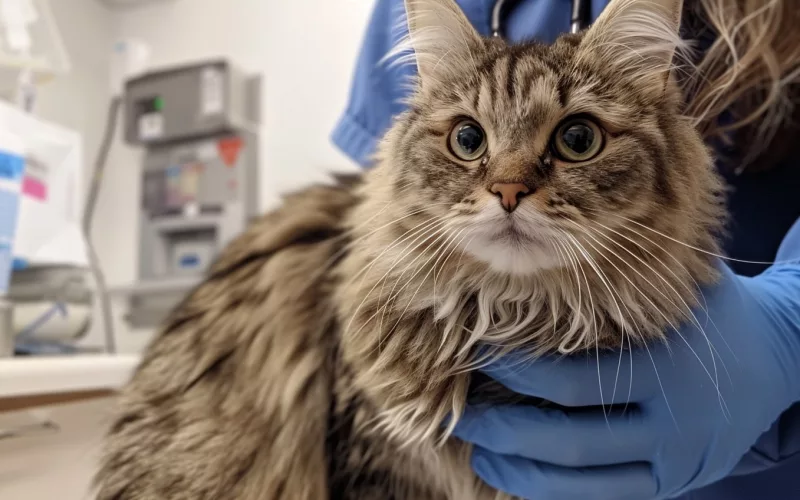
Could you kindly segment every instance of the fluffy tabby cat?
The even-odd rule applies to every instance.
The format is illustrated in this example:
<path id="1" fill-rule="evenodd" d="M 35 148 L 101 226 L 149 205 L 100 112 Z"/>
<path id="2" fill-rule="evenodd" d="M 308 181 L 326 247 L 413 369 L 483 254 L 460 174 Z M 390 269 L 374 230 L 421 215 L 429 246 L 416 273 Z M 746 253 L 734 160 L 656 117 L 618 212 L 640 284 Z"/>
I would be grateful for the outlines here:
<path id="1" fill-rule="evenodd" d="M 713 281 L 716 272 L 702 251 L 717 252 L 714 236 L 722 222 L 721 185 L 701 138 L 681 113 L 681 96 L 670 70 L 680 39 L 681 0 L 615 0 L 588 32 L 560 37 L 552 46 L 533 43 L 510 46 L 498 39 L 481 39 L 452 0 L 407 0 L 410 42 L 420 72 L 415 94 L 380 146 L 376 168 L 362 177 L 288 196 L 282 208 L 264 217 L 225 250 L 205 281 L 177 309 L 152 344 L 121 398 L 97 480 L 99 500 L 315 500 L 329 498 L 356 500 L 469 500 L 504 498 L 471 473 L 468 446 L 449 436 L 442 423 L 449 414 L 460 415 L 469 395 L 479 401 L 500 396 L 501 389 L 479 382 L 471 370 L 486 356 L 517 348 L 534 354 L 616 348 L 663 337 L 666 328 L 686 319 L 699 283 Z"/>

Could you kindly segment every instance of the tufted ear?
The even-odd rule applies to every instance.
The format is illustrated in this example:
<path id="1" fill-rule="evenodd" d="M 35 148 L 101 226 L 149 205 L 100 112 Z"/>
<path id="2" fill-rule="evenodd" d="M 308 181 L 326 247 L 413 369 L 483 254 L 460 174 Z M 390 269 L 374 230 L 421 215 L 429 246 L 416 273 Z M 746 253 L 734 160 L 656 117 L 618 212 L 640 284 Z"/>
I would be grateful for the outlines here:
<path id="1" fill-rule="evenodd" d="M 465 64 L 472 66 L 471 54 L 475 47 L 481 43 L 481 38 L 454 0 L 405 0 L 410 45 L 414 52 L 422 85 L 439 80 L 449 72 L 459 69 L 463 69 Z"/>
<path id="2" fill-rule="evenodd" d="M 614 68 L 621 75 L 661 92 L 668 78 L 676 50 L 684 50 L 686 46 L 679 33 L 683 0 L 612 0 L 585 35 L 581 43 L 582 57 L 590 57 Z"/>

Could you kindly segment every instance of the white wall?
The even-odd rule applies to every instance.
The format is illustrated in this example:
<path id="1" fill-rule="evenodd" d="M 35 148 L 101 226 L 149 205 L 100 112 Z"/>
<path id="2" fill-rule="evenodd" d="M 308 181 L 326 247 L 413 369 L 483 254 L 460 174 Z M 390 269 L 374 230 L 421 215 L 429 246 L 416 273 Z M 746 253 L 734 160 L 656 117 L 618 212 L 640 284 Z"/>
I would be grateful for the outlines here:
<path id="1" fill-rule="evenodd" d="M 114 28 L 112 14 L 96 0 L 50 0 L 50 6 L 71 60 L 72 70 L 40 88 L 35 112 L 38 116 L 78 131 L 82 134 L 84 141 L 84 178 L 88 181 L 95 155 L 98 149 L 105 123 L 107 106 L 110 96 L 108 83 L 110 52 L 114 38 Z M 90 345 L 103 345 L 103 328 L 96 323 L 84 341 Z M 98 208 L 101 213 L 113 204 L 107 198 Z M 102 254 L 107 256 L 106 263 L 114 265 L 113 259 L 108 257 L 109 251 Z"/>
<path id="2" fill-rule="evenodd" d="M 50 0 L 50 6 L 72 62 L 71 72 L 41 87 L 35 113 L 43 118 L 76 130 L 83 134 L 85 159 L 87 166 L 85 171 L 87 180 L 90 173 L 89 164 L 98 148 L 104 126 L 109 95 L 108 80 L 111 44 L 114 38 L 112 14 L 96 0 Z"/>

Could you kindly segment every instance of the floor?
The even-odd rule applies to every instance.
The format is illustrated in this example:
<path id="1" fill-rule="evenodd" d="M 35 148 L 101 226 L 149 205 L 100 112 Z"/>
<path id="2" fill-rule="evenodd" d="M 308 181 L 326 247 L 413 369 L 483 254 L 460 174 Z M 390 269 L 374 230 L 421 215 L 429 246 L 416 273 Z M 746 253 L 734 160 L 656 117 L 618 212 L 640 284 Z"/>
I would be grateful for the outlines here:
<path id="1" fill-rule="evenodd" d="M 30 425 L 48 418 L 57 424 L 58 430 L 42 430 L 37 428 L 20 437 L 0 439 L 0 499 L 51 500 L 91 500 L 90 485 L 103 435 L 109 423 L 113 399 L 103 399 L 26 412 L 0 414 L 0 432 L 15 429 L 31 429 Z"/>

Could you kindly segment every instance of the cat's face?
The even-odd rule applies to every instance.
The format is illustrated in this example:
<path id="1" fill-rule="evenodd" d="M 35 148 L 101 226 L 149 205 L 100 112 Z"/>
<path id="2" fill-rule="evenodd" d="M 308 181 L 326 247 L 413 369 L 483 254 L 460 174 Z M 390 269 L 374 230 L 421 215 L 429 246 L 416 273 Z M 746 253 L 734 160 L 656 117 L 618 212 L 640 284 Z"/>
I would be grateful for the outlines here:
<path id="1" fill-rule="evenodd" d="M 393 168 L 398 168 L 396 196 L 446 222 L 452 241 L 496 271 L 525 275 L 581 256 L 571 254 L 571 239 L 583 240 L 628 224 L 629 219 L 648 222 L 657 217 L 669 219 L 671 225 L 692 224 L 703 208 L 695 203 L 715 187 L 707 152 L 691 124 L 678 116 L 678 99 L 668 71 L 678 41 L 677 32 L 681 1 L 616 0 L 586 34 L 562 36 L 554 45 L 529 44 L 510 46 L 501 41 L 480 38 L 450 0 L 408 0 L 410 36 L 420 74 L 419 87 L 408 112 L 388 136 Z"/>

